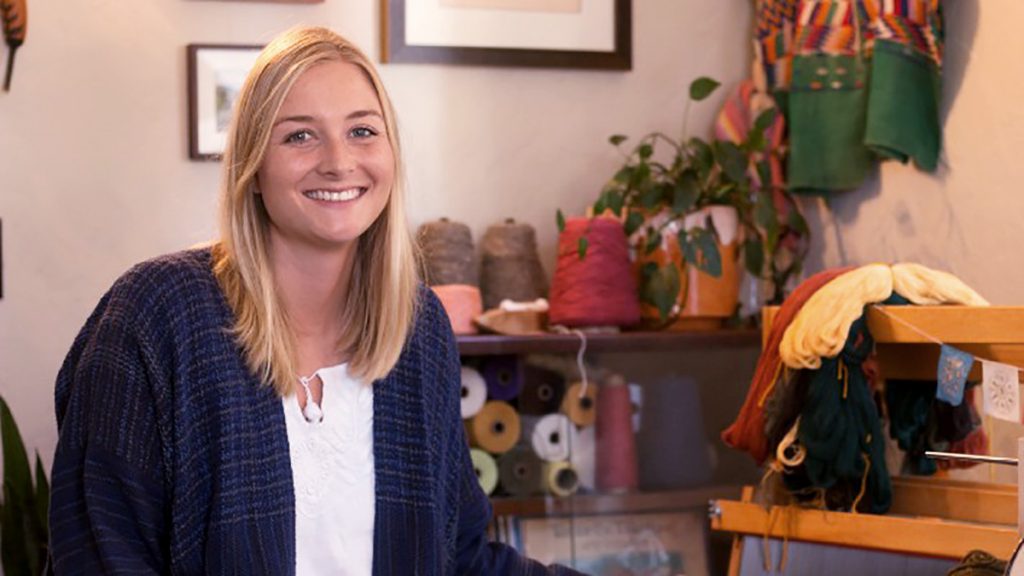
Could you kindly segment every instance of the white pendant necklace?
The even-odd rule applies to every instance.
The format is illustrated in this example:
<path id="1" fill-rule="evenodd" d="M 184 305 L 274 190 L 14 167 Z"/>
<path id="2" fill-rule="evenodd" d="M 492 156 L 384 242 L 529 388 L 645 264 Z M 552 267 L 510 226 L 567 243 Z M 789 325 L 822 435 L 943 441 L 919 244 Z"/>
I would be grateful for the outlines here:
<path id="1" fill-rule="evenodd" d="M 308 377 L 299 376 L 298 379 L 306 394 L 306 404 L 302 411 L 304 418 L 311 423 L 320 423 L 323 419 L 323 412 L 320 406 L 315 401 L 312 394 L 309 383 L 317 375 L 316 371 L 312 376 Z"/>

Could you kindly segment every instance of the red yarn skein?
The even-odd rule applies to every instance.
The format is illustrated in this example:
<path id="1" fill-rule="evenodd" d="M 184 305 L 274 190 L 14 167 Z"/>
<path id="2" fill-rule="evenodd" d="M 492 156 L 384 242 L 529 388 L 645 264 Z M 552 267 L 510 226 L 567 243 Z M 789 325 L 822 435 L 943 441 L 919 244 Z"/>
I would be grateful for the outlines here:
<path id="1" fill-rule="evenodd" d="M 571 327 L 594 326 L 630 326 L 639 323 L 641 315 L 637 294 L 636 280 L 631 266 L 627 239 L 620 220 L 608 217 L 568 219 L 559 239 L 557 265 L 550 292 L 549 320 L 551 324 L 559 324 Z M 581 260 L 578 251 L 580 237 L 586 237 L 588 245 L 585 255 Z"/>

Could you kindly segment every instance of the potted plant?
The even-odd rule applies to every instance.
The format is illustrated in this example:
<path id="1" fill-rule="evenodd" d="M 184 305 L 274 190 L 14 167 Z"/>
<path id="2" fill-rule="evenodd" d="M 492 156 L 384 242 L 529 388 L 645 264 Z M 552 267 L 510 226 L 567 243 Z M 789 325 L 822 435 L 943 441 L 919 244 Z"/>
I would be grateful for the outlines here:
<path id="1" fill-rule="evenodd" d="M 0 396 L 0 439 L 2 443 L 3 471 L 2 499 L 0 509 L 0 572 L 7 574 L 42 574 L 46 565 L 48 533 L 49 486 L 41 460 L 37 452 L 35 463 L 35 483 L 33 487 L 32 472 L 20 433 L 6 402 Z"/>
<path id="2" fill-rule="evenodd" d="M 781 291 L 790 276 L 798 273 L 806 247 L 807 225 L 792 199 L 781 187 L 772 185 L 766 135 L 777 119 L 774 107 L 759 114 L 741 142 L 687 136 L 686 120 L 691 103 L 704 100 L 717 89 L 720 83 L 704 76 L 691 82 L 681 135 L 678 139 L 661 132 L 648 133 L 629 149 L 624 135 L 612 135 L 608 141 L 622 152 L 624 164 L 605 185 L 592 208 L 593 215 L 611 214 L 621 219 L 629 237 L 637 268 L 640 299 L 646 310 L 645 318 L 664 326 L 680 318 L 712 317 L 714 327 L 737 310 L 741 258 L 747 272 L 771 282 Z M 726 299 L 710 303 L 710 313 L 694 295 L 699 292 L 701 297 L 726 295 Z M 580 238 L 579 257 L 586 257 L 587 239 Z M 560 231 L 564 228 L 564 218 L 559 210 L 558 221 Z"/>

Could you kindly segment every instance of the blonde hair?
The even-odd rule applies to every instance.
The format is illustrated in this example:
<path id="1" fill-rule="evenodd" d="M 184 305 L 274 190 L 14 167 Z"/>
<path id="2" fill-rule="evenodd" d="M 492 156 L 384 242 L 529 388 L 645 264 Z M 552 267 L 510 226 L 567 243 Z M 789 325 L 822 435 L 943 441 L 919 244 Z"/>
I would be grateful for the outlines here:
<path id="1" fill-rule="evenodd" d="M 214 273 L 235 316 L 234 335 L 243 349 L 248 368 L 283 396 L 291 392 L 297 379 L 294 342 L 286 313 L 278 298 L 269 260 L 268 215 L 256 192 L 256 175 L 264 159 L 274 119 L 296 79 L 312 66 L 323 61 L 345 61 L 361 68 L 378 96 L 395 164 L 394 184 L 383 212 L 364 234 L 359 237 L 342 320 L 346 329 L 337 346 L 347 354 L 350 372 L 367 381 L 381 379 L 395 366 L 413 324 L 416 308 L 418 279 L 415 250 L 407 225 L 404 204 L 402 163 L 394 109 L 379 76 L 367 57 L 349 41 L 323 27 L 293 28 L 274 39 L 259 55 L 239 94 L 225 150 L 221 202 L 220 241 L 214 248 Z"/>

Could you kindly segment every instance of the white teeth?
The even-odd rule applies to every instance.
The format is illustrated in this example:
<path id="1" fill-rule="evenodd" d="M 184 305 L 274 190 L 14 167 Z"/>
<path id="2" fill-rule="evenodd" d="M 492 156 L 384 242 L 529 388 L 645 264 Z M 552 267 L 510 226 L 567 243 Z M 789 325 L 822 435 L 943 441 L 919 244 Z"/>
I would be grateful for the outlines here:
<path id="1" fill-rule="evenodd" d="M 317 200 L 335 202 L 341 202 L 353 200 L 359 196 L 364 189 L 360 188 L 353 188 L 342 191 L 338 191 L 316 190 L 304 192 L 305 196 L 312 199 Z"/>

